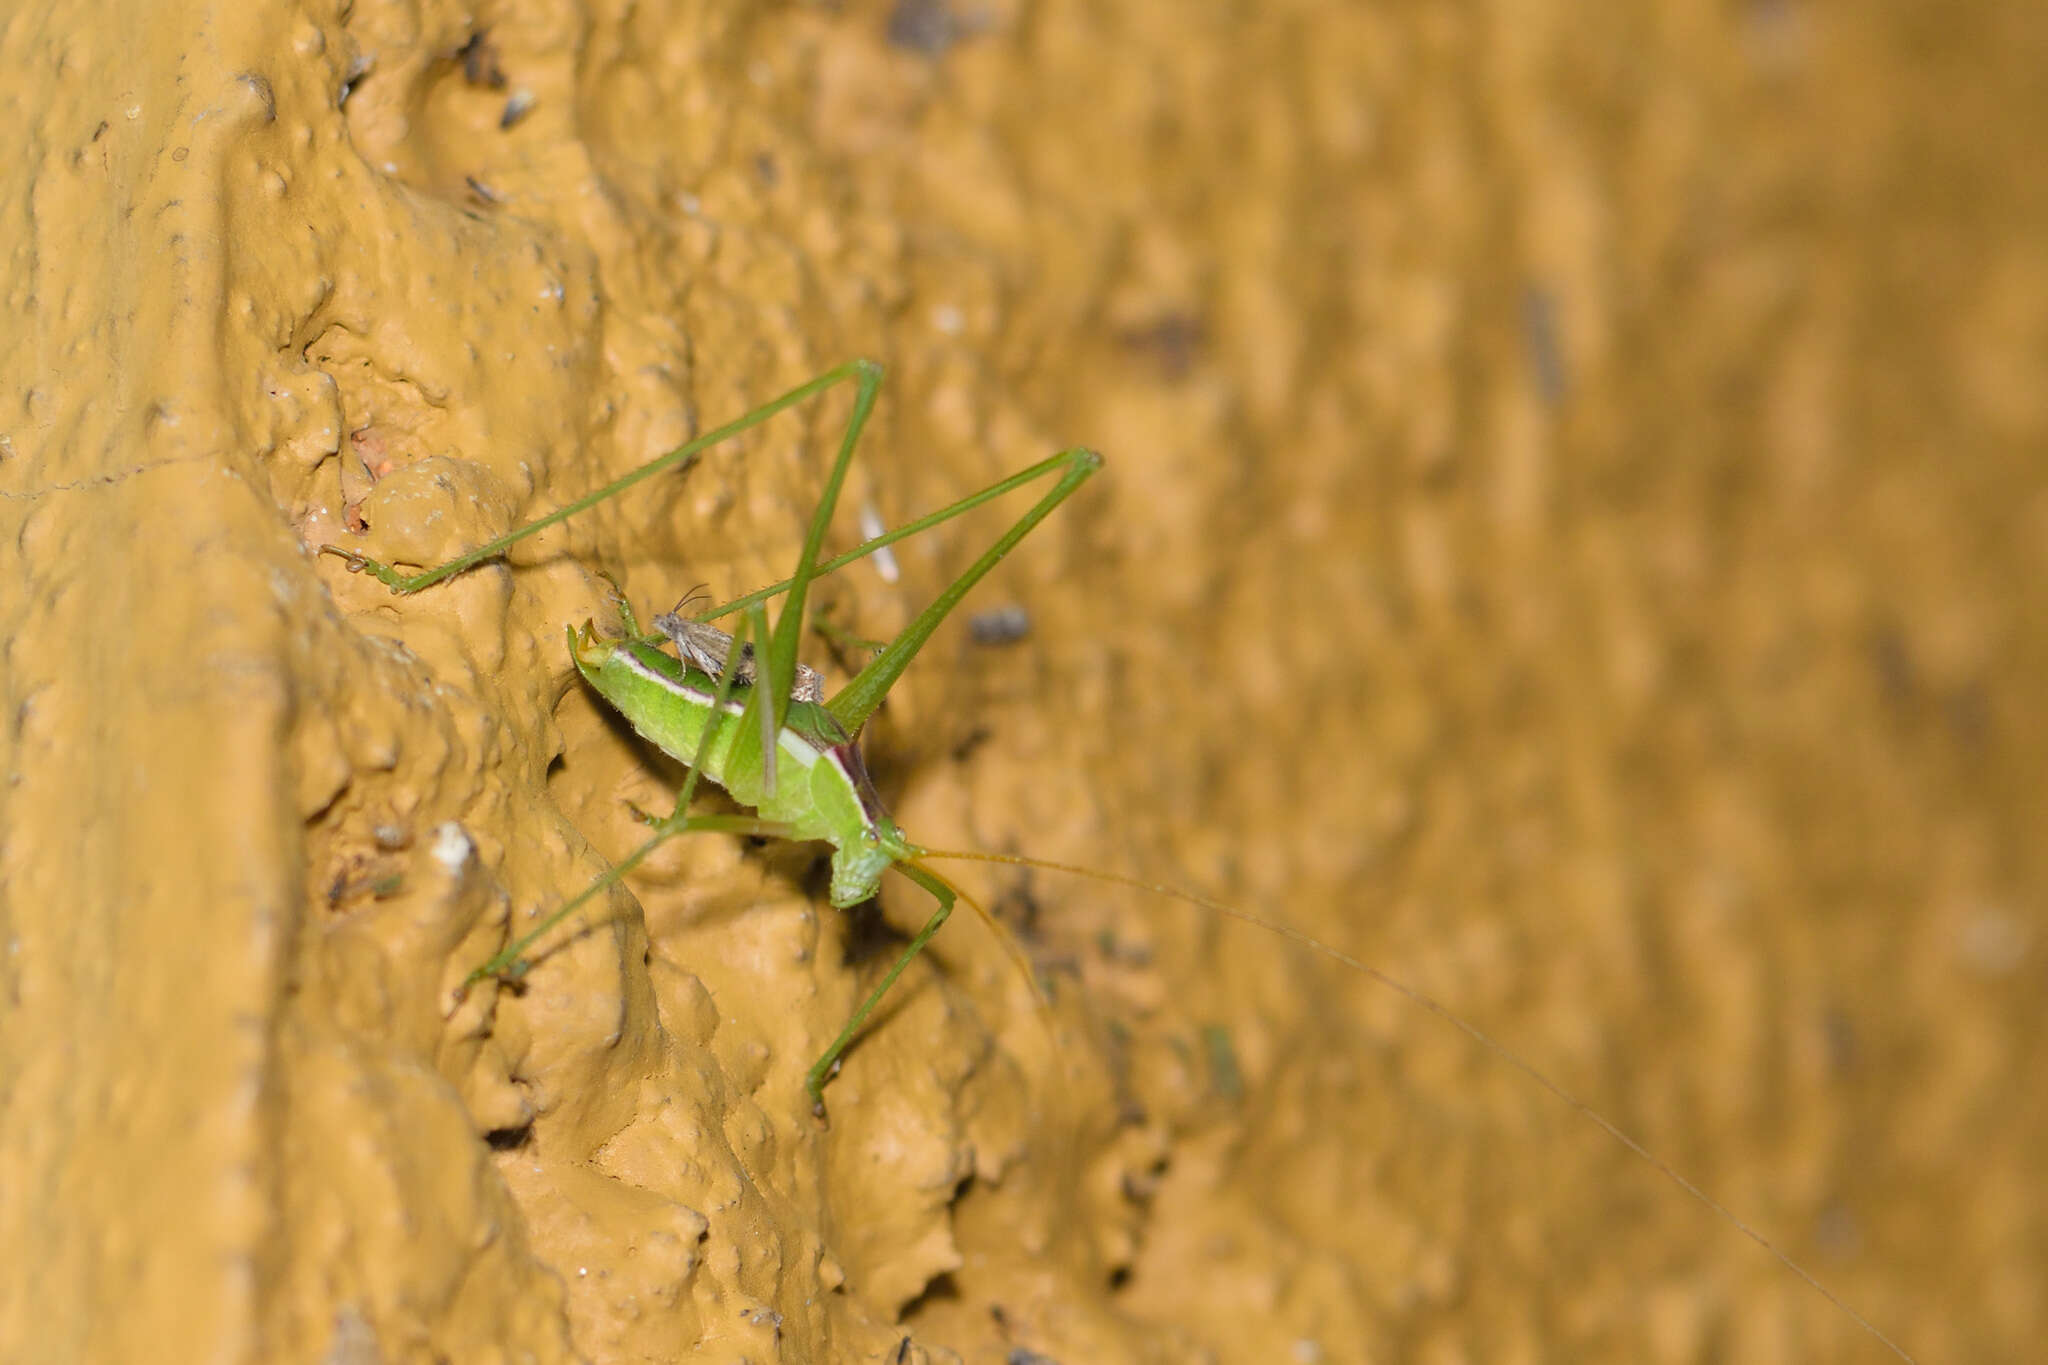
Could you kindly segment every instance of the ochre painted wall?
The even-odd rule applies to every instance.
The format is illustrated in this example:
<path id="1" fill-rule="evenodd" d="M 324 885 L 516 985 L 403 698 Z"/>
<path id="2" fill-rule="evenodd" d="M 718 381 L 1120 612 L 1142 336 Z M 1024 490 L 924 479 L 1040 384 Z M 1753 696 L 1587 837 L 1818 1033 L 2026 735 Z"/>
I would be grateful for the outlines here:
<path id="1" fill-rule="evenodd" d="M 1050 986 L 1047 1012 L 969 915 L 910 972 L 811 1119 L 800 1076 L 925 906 L 907 885 L 855 918 L 825 908 L 812 850 L 702 836 L 668 845 L 512 989 L 455 990 L 469 969 L 632 847 L 679 781 L 573 679 L 562 627 L 614 618 L 608 574 L 646 615 L 698 586 L 727 597 L 785 574 L 847 408 L 830 398 L 434 590 L 400 601 L 315 546 L 428 562 L 527 519 L 854 354 L 892 367 L 834 538 L 851 545 L 861 506 L 898 522 L 1073 442 L 1110 461 L 969 603 L 1025 610 L 1029 637 L 998 647 L 943 630 L 869 730 L 876 779 L 913 838 L 1065 860 L 1194 887 L 1298 926 L 1442 999 L 1713 1193 L 1926 1362 L 2024 1358 L 2045 1332 L 2043 1029 L 2048 330 L 2041 7 L 1669 1 L 1596 16 L 1578 5 L 1040 4 L 48 4 L 0 15 L 0 619 L 0 1359 L 11 1361 L 1810 1361 L 1890 1358 L 1851 1318 L 1496 1055 L 1353 971 L 1183 904 L 1049 872 L 956 867 L 1013 928 Z M 819 591 L 839 638 L 889 636 L 1001 525 L 976 516 L 898 548 L 899 579 L 856 564 Z M 858 651 L 812 635 L 808 657 L 839 678 Z"/>

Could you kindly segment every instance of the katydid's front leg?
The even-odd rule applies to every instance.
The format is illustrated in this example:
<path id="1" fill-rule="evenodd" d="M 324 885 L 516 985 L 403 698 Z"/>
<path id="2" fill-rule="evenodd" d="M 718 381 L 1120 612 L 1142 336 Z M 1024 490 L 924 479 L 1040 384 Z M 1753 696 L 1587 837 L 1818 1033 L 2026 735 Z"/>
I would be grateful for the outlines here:
<path id="1" fill-rule="evenodd" d="M 951 914 L 956 898 L 953 888 L 941 878 L 913 864 L 899 863 L 897 867 L 905 876 L 930 893 L 938 903 L 937 908 L 879 983 L 873 988 L 848 1019 L 835 1039 L 807 1072 L 805 1084 L 816 1117 L 822 1119 L 827 1115 L 822 1092 L 825 1081 L 831 1077 L 847 1047 L 880 1002 L 908 966 L 923 950 Z"/>

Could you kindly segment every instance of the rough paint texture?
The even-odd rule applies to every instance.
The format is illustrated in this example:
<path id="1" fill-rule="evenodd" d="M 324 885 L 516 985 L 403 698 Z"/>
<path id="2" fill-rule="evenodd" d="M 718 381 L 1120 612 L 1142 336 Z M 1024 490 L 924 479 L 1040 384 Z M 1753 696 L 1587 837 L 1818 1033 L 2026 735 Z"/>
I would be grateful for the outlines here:
<path id="1" fill-rule="evenodd" d="M 429 561 L 512 525 L 854 353 L 894 371 L 849 496 L 899 520 L 1072 441 L 1112 461 L 975 599 L 1029 609 L 1030 637 L 999 649 L 945 631 L 870 728 L 871 760 L 903 826 L 923 842 L 1026 851 L 1199 886 L 1319 933 L 1443 998 L 1713 1190 L 1928 1361 L 2020 1359 L 2048 1332 L 2043 952 L 2048 353 L 2040 8 L 1669 1 L 1593 24 L 1579 6 L 888 4 L 24 4 L 1 17 L 0 617 L 0 1359 L 11 1361 L 1799 1361 L 1885 1358 L 1840 1312 L 1471 1040 L 1349 973 L 1181 906 L 1047 874 L 966 877 L 1015 923 L 1054 984 L 1057 1048 L 989 937 L 963 915 L 852 1055 L 819 1130 L 799 1081 L 891 944 L 881 925 L 824 912 L 811 851 L 702 838 L 668 848 L 514 992 L 451 993 L 469 967 L 632 845 L 679 775 L 632 743 L 571 678 L 561 627 L 607 612 L 606 571 L 649 613 L 703 581 L 727 596 L 785 572 L 844 406 L 829 402 L 432 592 L 400 603 L 310 545 Z M 900 584 L 859 565 L 821 594 L 833 621 L 884 637 L 993 531 L 976 521 L 904 546 Z M 926 909 L 900 886 L 885 911 L 898 932 Z"/>

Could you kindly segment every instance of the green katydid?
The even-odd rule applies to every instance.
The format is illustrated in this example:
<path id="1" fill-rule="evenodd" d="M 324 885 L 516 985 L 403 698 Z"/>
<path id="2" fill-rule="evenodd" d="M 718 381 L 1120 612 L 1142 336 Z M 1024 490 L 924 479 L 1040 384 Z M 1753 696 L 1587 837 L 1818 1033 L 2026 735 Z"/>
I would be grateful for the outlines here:
<path id="1" fill-rule="evenodd" d="M 530 967 L 525 953 L 537 940 L 676 834 L 711 830 L 831 844 L 831 899 L 835 907 L 850 908 L 874 896 L 882 873 L 893 866 L 938 902 L 929 919 L 806 1074 L 806 1088 L 816 1112 L 823 1115 L 823 1085 L 880 1000 L 948 918 L 961 892 L 921 861 L 926 851 L 911 843 L 886 813 L 865 771 L 856 737 L 892 685 L 965 594 L 1053 509 L 1101 466 L 1096 452 L 1072 448 L 823 564 L 818 559 L 855 449 L 877 395 L 883 370 L 872 362 L 858 361 L 835 369 L 566 506 L 437 567 L 412 575 L 343 548 L 321 547 L 402 594 L 413 593 L 499 555 L 513 544 L 657 474 L 684 465 L 703 451 L 845 381 L 857 384 L 852 414 L 791 578 L 689 620 L 674 612 L 656 618 L 657 633 L 647 635 L 622 599 L 623 638 L 602 638 L 590 624 L 568 631 L 571 656 L 582 675 L 642 736 L 690 768 L 675 808 L 645 844 L 471 974 L 464 987 L 495 976 L 518 978 Z M 816 674 L 797 662 L 810 582 L 825 573 L 1057 471 L 1057 482 L 833 698 L 820 698 Z M 707 776 L 757 815 L 689 815 L 696 784 Z M 731 637 L 704 623 L 735 613 L 744 619 Z M 779 595 L 784 600 L 771 628 L 764 603 Z M 680 658 L 655 647 L 665 638 L 677 644 Z M 752 642 L 764 645 L 757 664 Z"/>
<path id="2" fill-rule="evenodd" d="M 1758 1244 L 1901 1359 L 1912 1360 L 1904 1350 L 1746 1222 L 1512 1050 L 1432 997 L 1290 925 L 1179 888 L 1094 869 L 1011 855 L 923 848 L 911 842 L 886 814 L 866 772 L 858 745 L 860 730 L 904 670 L 967 593 L 1045 517 L 1102 466 L 1099 455 L 1082 447 L 1063 451 L 967 497 L 820 562 L 821 551 L 858 441 L 876 400 L 883 370 L 871 361 L 844 364 L 657 458 L 594 492 L 437 566 L 412 575 L 344 547 L 320 547 L 401 594 L 415 593 L 505 553 L 512 545 L 659 474 L 685 467 L 703 452 L 845 382 L 856 384 L 851 415 L 791 577 L 690 618 L 677 611 L 656 616 L 646 634 L 621 593 L 622 637 L 602 637 L 590 622 L 567 630 L 569 653 L 583 678 L 646 739 L 689 768 L 672 814 L 654 819 L 650 839 L 467 976 L 463 989 L 493 978 L 516 980 L 531 970 L 528 949 L 575 911 L 627 875 L 665 841 L 684 832 L 716 831 L 831 844 L 831 903 L 845 909 L 873 897 L 883 872 L 893 868 L 935 898 L 936 909 L 805 1075 L 814 1113 L 824 1115 L 823 1087 L 877 1005 L 948 918 L 957 900 L 967 899 L 1022 964 L 1016 944 L 982 908 L 929 866 L 933 859 L 961 859 L 1032 866 L 1087 876 L 1174 898 L 1283 936 L 1365 975 L 1453 1025 L 1533 1080 Z M 823 698 L 820 676 L 797 661 L 812 581 L 1055 472 L 1057 482 L 834 696 Z M 688 814 L 699 781 L 714 781 L 754 815 Z M 707 623 L 734 614 L 742 619 L 730 635 Z M 765 603 L 784 599 L 771 625 Z"/>

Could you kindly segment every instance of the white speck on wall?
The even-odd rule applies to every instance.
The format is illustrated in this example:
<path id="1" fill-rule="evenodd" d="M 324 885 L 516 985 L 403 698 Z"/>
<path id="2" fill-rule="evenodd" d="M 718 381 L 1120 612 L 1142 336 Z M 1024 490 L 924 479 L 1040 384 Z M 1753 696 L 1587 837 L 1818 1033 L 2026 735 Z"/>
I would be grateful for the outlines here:
<path id="1" fill-rule="evenodd" d="M 886 527 L 872 502 L 864 502 L 859 509 L 858 520 L 863 540 L 871 541 L 885 533 Z M 871 557 L 878 573 L 886 583 L 895 584 L 901 579 L 899 567 L 889 546 L 875 551 Z"/>
<path id="2" fill-rule="evenodd" d="M 450 876 L 458 875 L 475 855 L 475 843 L 458 822 L 448 821 L 439 826 L 434 837 L 432 856 Z"/>

